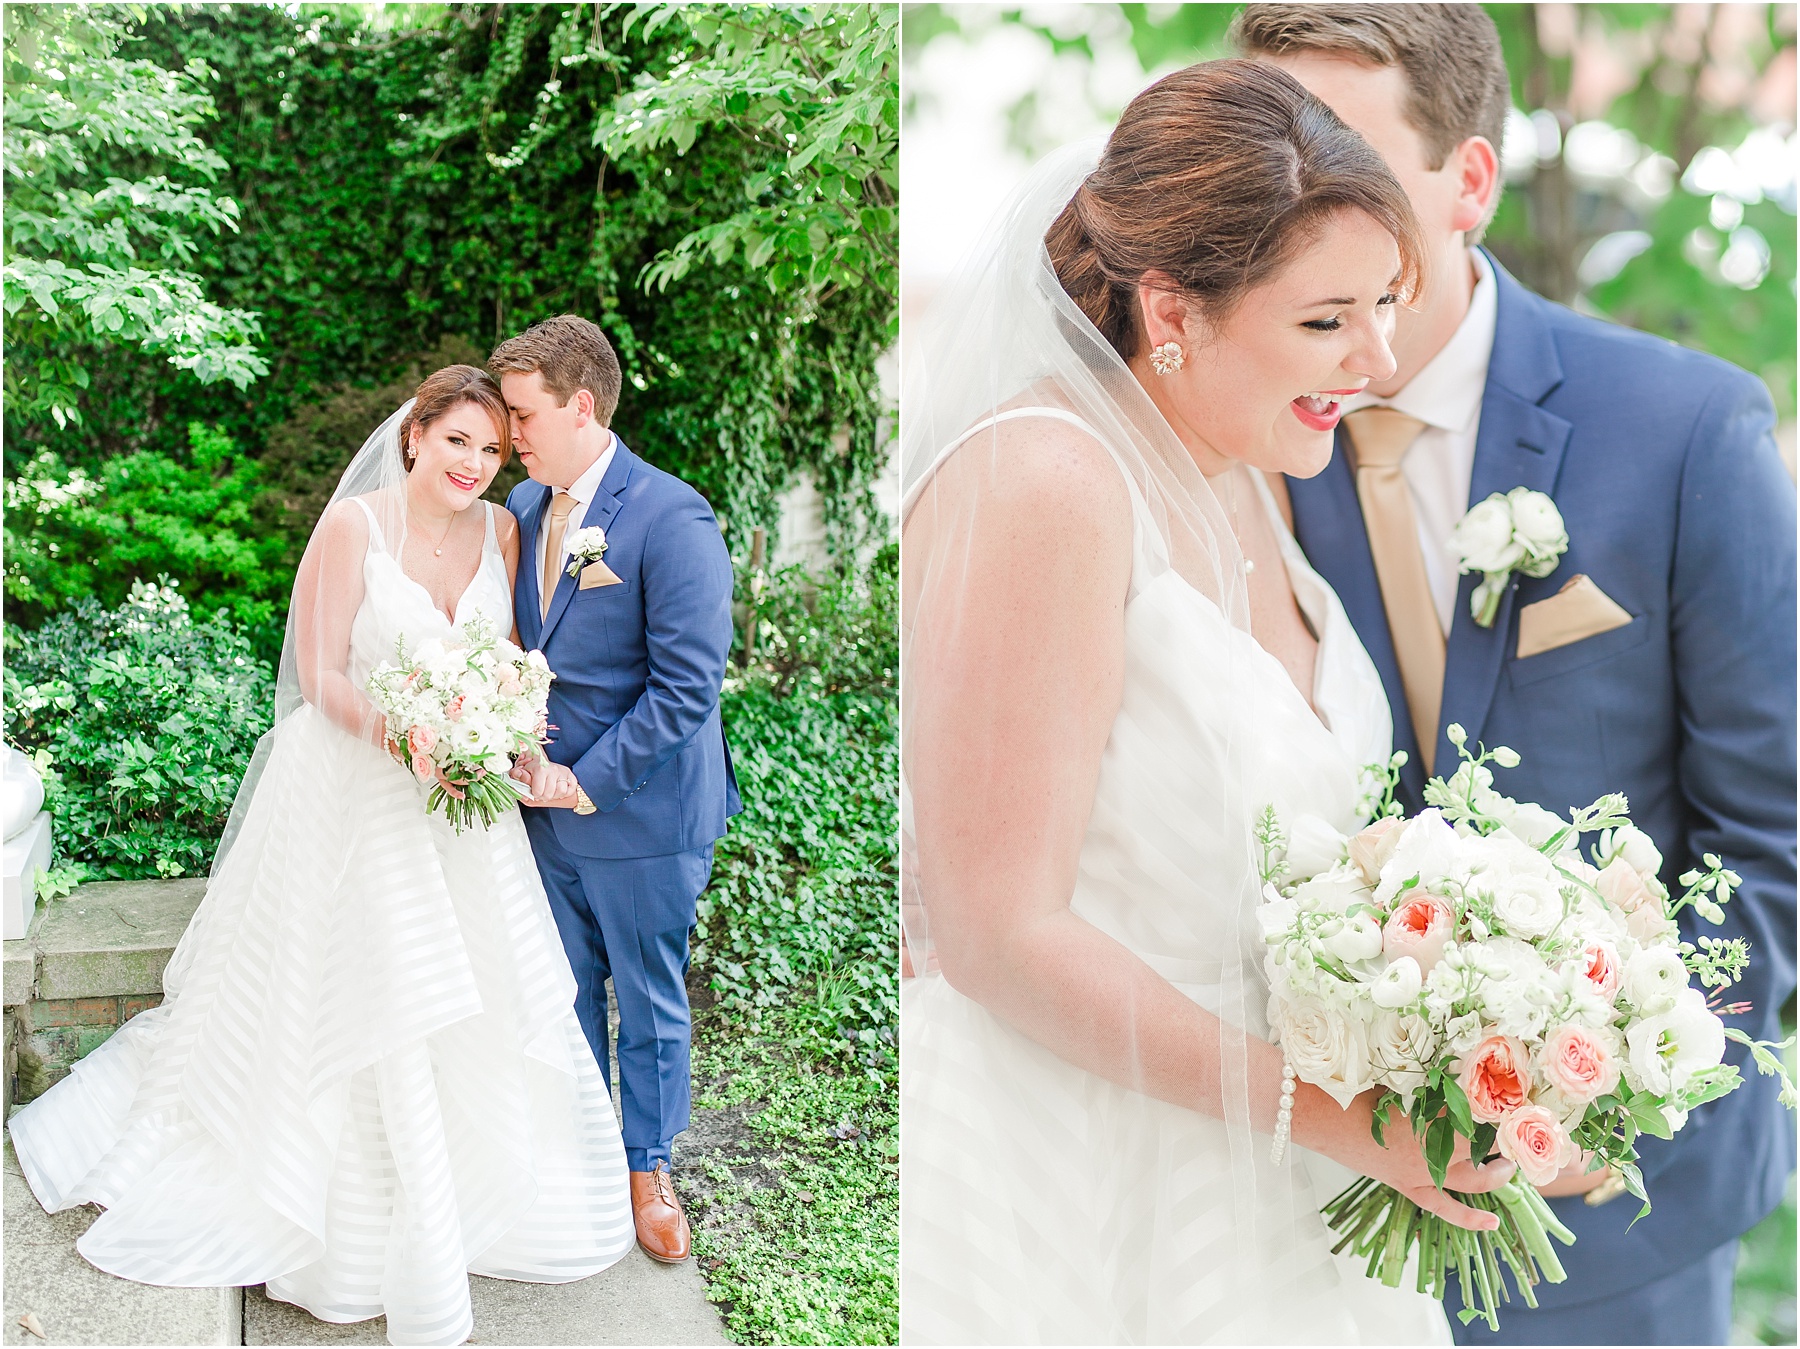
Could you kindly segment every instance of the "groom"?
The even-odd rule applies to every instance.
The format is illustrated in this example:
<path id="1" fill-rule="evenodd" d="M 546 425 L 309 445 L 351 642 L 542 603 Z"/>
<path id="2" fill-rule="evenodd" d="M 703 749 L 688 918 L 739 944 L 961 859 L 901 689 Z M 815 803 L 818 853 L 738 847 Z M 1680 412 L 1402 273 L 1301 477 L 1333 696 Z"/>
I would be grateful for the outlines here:
<path id="1" fill-rule="evenodd" d="M 1244 54 L 1283 66 L 1381 151 L 1411 197 L 1430 249 L 1427 292 L 1396 324 L 1397 375 L 1348 403 L 1335 457 L 1316 479 L 1289 482 L 1296 535 L 1309 558 L 1335 587 L 1381 674 L 1393 707 L 1397 747 L 1408 751 L 1402 797 L 1416 811 L 1427 768 L 1446 776 L 1458 761 L 1444 728 L 1459 722 L 1472 739 L 1514 747 L 1524 762 L 1495 785 L 1510 795 L 1562 811 L 1618 789 L 1663 853 L 1666 885 L 1712 851 L 1744 879 L 1715 935 L 1751 940 L 1750 971 L 1726 996 L 1753 1009 L 1727 1020 L 1759 1038 L 1779 1039 L 1778 1012 L 1795 987 L 1795 493 L 1771 438 L 1773 407 L 1761 382 L 1730 365 L 1660 339 L 1578 315 L 1527 292 L 1475 244 L 1499 199 L 1498 148 L 1511 96 L 1497 32 L 1480 5 L 1248 4 L 1233 31 Z M 1569 1168 L 1546 1192 L 1579 1241 L 1561 1255 L 1568 1281 L 1536 1288 L 1540 1310 L 1507 1304 L 1498 1335 L 1451 1320 L 1460 1344 L 1727 1344 L 1737 1239 L 1777 1205 L 1794 1161 L 1793 1121 L 1736 1045 L 1747 1085 L 1694 1113 L 1672 1143 L 1641 1139 L 1642 1171 L 1655 1209 L 1632 1227 L 1639 1204 L 1606 1175 Z M 1470 617 L 1475 575 L 1459 577 L 1449 533 L 1468 507 L 1521 486 L 1550 496 L 1564 519 L 1569 543 L 1555 570 L 1539 580 L 1513 575 L 1487 628 Z M 1684 938 L 1695 938 L 1691 910 L 1681 915 Z"/>
<path id="2" fill-rule="evenodd" d="M 704 499 L 683 481 L 641 460 L 609 428 L 621 392 L 621 366 L 601 329 L 581 317 L 562 314 L 502 343 L 488 361 L 512 411 L 514 446 L 532 481 L 515 488 L 506 505 L 519 521 L 519 558 L 514 600 L 520 642 L 543 652 L 556 677 L 548 699 L 552 740 L 530 774 L 533 801 L 522 814 L 578 988 L 576 1011 L 603 1074 L 610 1078 L 606 982 L 610 977 L 619 1012 L 618 1052 L 622 1127 L 638 1241 L 651 1258 L 672 1263 L 688 1258 L 690 1233 L 669 1178 L 672 1139 L 690 1123 L 690 1020 L 684 979 L 697 896 L 709 880 L 714 844 L 740 806 L 720 718 L 719 697 L 731 637 L 732 570 L 716 519 Z"/>

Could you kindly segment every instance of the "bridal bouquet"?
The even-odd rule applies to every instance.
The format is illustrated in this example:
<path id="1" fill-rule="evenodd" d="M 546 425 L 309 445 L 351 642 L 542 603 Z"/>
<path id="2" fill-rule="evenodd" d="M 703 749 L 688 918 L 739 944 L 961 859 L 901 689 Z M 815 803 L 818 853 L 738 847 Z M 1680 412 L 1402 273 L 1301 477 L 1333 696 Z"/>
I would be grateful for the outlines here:
<path id="1" fill-rule="evenodd" d="M 495 634 L 491 624 L 478 617 L 462 625 L 460 645 L 428 640 L 409 655 L 397 647 L 395 663 L 383 663 L 368 676 L 368 695 L 387 720 L 390 751 L 423 783 L 433 784 L 426 811 L 441 811 L 458 833 L 477 822 L 485 827 L 530 794 L 528 788 L 507 776 L 517 756 L 544 744 L 548 690 L 554 677 L 540 651 L 527 652 Z"/>
<path id="2" fill-rule="evenodd" d="M 1495 1330 L 1503 1261 L 1530 1307 L 1536 1281 L 1560 1282 L 1565 1274 L 1549 1239 L 1575 1240 L 1536 1189 L 1583 1155 L 1613 1170 L 1649 1212 L 1634 1141 L 1642 1132 L 1669 1139 L 1693 1108 L 1740 1085 L 1738 1068 L 1721 1063 L 1728 1038 L 1750 1045 L 1758 1070 L 1784 1077 L 1783 1101 L 1794 1104 L 1777 1051 L 1721 1023 L 1715 993 L 1739 977 L 1750 955 L 1743 939 L 1683 941 L 1674 916 L 1687 906 L 1715 924 L 1740 878 L 1709 853 L 1673 899 L 1657 877 L 1663 860 L 1650 839 L 1630 823 L 1624 796 L 1608 795 L 1565 818 L 1497 793 L 1488 763 L 1516 767 L 1520 757 L 1505 747 L 1470 755 L 1461 727 L 1448 728 L 1463 760 L 1453 776 L 1427 784 L 1424 812 L 1405 820 L 1391 795 L 1403 754 L 1375 771 L 1374 824 L 1347 840 L 1314 816 L 1284 823 L 1265 810 L 1257 830 L 1265 892 L 1259 913 L 1271 986 L 1270 1019 L 1291 1069 L 1342 1104 L 1375 1088 L 1374 1137 L 1380 1143 L 1396 1109 L 1419 1137 L 1433 1178 L 1441 1189 L 1459 1136 L 1478 1163 L 1498 1152 L 1518 1166 L 1509 1183 L 1490 1194 L 1456 1195 L 1465 1204 L 1499 1213 L 1498 1231 L 1477 1233 L 1454 1226 L 1371 1178 L 1356 1181 L 1322 1210 L 1344 1249 L 1367 1259 L 1369 1275 L 1397 1287 L 1413 1244 L 1419 1245 L 1417 1289 L 1441 1298 L 1449 1271 L 1458 1272 L 1465 1324 L 1479 1315 Z"/>

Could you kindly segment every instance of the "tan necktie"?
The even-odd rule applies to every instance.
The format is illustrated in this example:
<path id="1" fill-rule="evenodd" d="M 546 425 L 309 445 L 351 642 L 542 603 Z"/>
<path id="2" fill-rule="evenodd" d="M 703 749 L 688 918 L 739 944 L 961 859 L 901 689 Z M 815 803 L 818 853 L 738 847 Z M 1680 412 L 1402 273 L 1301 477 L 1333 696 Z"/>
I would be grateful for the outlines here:
<path id="1" fill-rule="evenodd" d="M 1393 643 L 1426 774 L 1433 772 L 1444 675 L 1446 645 L 1421 554 L 1410 493 L 1399 462 L 1427 424 L 1390 407 L 1371 407 L 1346 414 L 1344 424 L 1356 453 L 1356 486 Z"/>
<path id="2" fill-rule="evenodd" d="M 562 559 L 562 543 L 568 518 L 576 503 L 576 499 L 566 491 L 557 491 L 551 503 L 546 538 L 543 583 L 541 587 L 541 617 L 546 619 L 553 595 L 559 580 L 560 566 Z"/>

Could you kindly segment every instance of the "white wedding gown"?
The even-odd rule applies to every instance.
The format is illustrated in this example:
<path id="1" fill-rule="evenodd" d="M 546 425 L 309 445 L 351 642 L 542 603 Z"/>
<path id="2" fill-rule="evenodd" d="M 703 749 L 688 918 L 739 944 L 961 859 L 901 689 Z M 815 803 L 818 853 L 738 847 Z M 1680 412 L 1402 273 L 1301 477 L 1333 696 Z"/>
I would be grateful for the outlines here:
<path id="1" fill-rule="evenodd" d="M 1330 1250 L 1333 1240 L 1316 1210 L 1354 1177 L 1333 1161 L 1293 1148 L 1283 1193 L 1265 1199 L 1251 1233 L 1237 1230 L 1226 1124 L 1104 1080 L 1055 1056 L 931 973 L 902 982 L 902 1343 L 1450 1344 L 1441 1305 L 1409 1288 L 1388 1289 Z M 1118 940 L 1201 1006 L 1220 1007 L 1220 953 L 1241 946 L 1258 972 L 1247 1031 L 1268 1040 L 1258 934 L 1239 930 L 1227 904 L 1251 866 L 1247 820 L 1220 832 L 1215 789 L 1232 771 L 1247 779 L 1256 808 L 1272 804 L 1286 821 L 1310 811 L 1347 833 L 1359 827 L 1359 770 L 1391 753 L 1391 717 L 1379 677 L 1333 592 L 1305 561 L 1258 475 L 1252 474 L 1278 535 L 1297 601 L 1319 640 L 1312 709 L 1279 663 L 1174 571 L 1155 566 L 1143 542 L 1157 535 L 1134 488 L 1136 553 L 1126 610 L 1123 699 L 1106 746 L 1071 903 L 1073 912 Z M 1041 415 L 1084 425 L 1062 409 L 1018 409 L 1001 417 Z M 1226 768 L 1227 745 L 1250 761 Z"/>
<path id="2" fill-rule="evenodd" d="M 574 1013 L 575 984 L 517 811 L 459 835 L 424 807 L 424 792 L 408 772 L 307 705 L 280 724 L 244 823 L 165 973 L 165 1002 L 134 1018 L 10 1122 L 20 1163 L 39 1201 L 51 1211 L 91 1202 L 106 1208 L 77 1245 L 102 1270 L 151 1285 L 268 1285 L 268 1293 L 334 1323 L 386 1315 L 393 1344 L 457 1345 L 472 1332 L 468 1272 L 539 1283 L 578 1280 L 620 1260 L 635 1239 L 624 1154 L 609 1093 Z M 450 622 L 383 547 L 372 517 L 363 602 L 351 630 L 350 676 L 359 683 L 402 642 L 452 637 Z M 512 602 L 489 508 L 482 564 L 456 607 L 458 625 L 479 613 L 509 632 Z"/>

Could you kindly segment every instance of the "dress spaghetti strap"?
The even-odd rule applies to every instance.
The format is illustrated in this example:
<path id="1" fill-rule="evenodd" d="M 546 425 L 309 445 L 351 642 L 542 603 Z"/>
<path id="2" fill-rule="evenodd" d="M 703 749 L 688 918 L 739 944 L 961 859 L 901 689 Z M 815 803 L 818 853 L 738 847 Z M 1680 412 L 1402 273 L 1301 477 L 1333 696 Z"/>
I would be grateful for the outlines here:
<path id="1" fill-rule="evenodd" d="M 378 551 L 385 553 L 389 552 L 386 546 L 385 539 L 375 515 L 367 503 L 359 496 L 349 498 L 359 506 L 368 519 L 371 542 Z"/>

